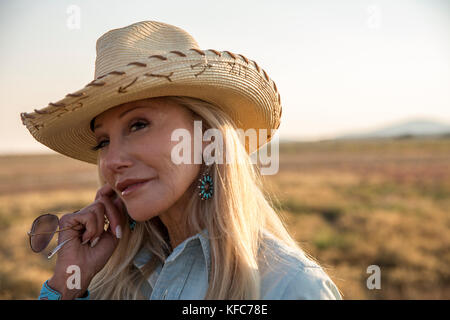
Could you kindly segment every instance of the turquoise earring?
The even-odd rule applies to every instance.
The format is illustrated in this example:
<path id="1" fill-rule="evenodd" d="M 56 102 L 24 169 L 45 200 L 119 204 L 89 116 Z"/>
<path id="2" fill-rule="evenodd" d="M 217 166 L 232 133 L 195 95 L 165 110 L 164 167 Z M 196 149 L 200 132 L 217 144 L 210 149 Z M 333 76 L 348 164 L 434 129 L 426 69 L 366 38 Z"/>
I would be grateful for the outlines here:
<path id="1" fill-rule="evenodd" d="M 214 194 L 214 185 L 212 176 L 209 173 L 210 166 L 207 167 L 207 168 L 198 181 L 199 181 L 198 187 L 199 191 L 198 196 L 203 200 L 207 200 L 212 198 Z"/>
<path id="2" fill-rule="evenodd" d="M 128 218 L 128 222 L 130 230 L 133 231 L 136 225 L 136 221 L 133 219 L 127 214 Z"/>
<path id="3" fill-rule="evenodd" d="M 133 231 L 136 225 L 136 221 L 132 219 L 131 220 L 129 223 L 129 228 L 130 226 L 131 231 Z"/>

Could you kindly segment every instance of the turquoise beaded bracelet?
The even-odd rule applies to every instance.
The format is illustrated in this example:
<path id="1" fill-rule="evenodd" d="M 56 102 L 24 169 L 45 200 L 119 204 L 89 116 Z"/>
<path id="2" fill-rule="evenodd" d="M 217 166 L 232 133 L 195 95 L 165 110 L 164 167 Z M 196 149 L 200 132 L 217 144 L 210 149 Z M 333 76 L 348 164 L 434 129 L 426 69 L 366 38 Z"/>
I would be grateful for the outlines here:
<path id="1" fill-rule="evenodd" d="M 61 294 L 57 291 L 51 288 L 48 284 L 48 280 L 46 280 L 43 285 L 39 295 L 38 300 L 60 300 L 61 298 Z M 87 290 L 87 294 L 86 297 L 83 297 L 77 298 L 74 300 L 89 300 L 90 296 L 89 290 Z"/>

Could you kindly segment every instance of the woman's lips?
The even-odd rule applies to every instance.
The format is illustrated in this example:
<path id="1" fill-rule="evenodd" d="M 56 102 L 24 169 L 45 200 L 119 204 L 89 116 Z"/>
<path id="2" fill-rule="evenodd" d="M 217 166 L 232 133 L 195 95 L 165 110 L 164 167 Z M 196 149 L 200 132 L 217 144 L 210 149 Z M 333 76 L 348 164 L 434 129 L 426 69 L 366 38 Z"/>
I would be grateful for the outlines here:
<path id="1" fill-rule="evenodd" d="M 153 179 L 151 179 L 149 180 L 137 183 L 130 185 L 123 190 L 121 194 L 123 195 L 121 196 L 125 196 L 129 194 L 138 189 L 139 189 L 147 183 Z"/>

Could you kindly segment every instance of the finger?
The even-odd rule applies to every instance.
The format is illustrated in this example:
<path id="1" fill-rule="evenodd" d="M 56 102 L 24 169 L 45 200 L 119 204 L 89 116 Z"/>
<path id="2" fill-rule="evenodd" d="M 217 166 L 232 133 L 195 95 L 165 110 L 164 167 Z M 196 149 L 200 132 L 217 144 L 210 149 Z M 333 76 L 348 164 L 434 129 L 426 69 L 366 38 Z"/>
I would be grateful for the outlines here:
<path id="1" fill-rule="evenodd" d="M 85 230 L 82 236 L 82 244 L 85 244 L 87 241 L 92 240 L 98 229 L 97 214 L 94 212 L 101 212 L 102 214 L 105 210 L 102 204 L 98 202 L 98 204 L 87 208 L 75 214 L 72 218 L 73 221 L 84 225 Z"/>
<path id="2" fill-rule="evenodd" d="M 60 232 L 58 232 L 58 244 L 69 238 L 76 236 L 80 236 L 80 231 L 84 230 L 85 229 L 84 225 L 74 220 L 73 217 L 76 213 L 70 213 L 63 216 L 59 219 L 59 229 L 67 229 Z"/>
<path id="3" fill-rule="evenodd" d="M 118 208 L 119 208 L 120 211 L 124 216 L 127 211 L 126 212 L 126 207 L 122 200 L 118 197 L 113 201 L 113 204 Z"/>
<path id="4" fill-rule="evenodd" d="M 97 200 L 102 196 L 113 196 L 115 192 L 113 188 L 107 183 L 101 187 L 97 192 L 96 195 L 95 200 Z"/>
<path id="5" fill-rule="evenodd" d="M 118 244 L 119 240 L 114 234 L 111 229 L 109 225 L 107 229 L 104 233 L 101 238 L 106 238 L 110 237 L 112 239 L 114 246 L 114 247 Z"/>
<path id="6" fill-rule="evenodd" d="M 117 246 L 120 240 L 112 233 L 110 227 L 105 233 L 104 231 L 100 237 L 100 238 L 95 246 L 93 246 L 94 252 L 99 252 L 101 255 L 101 252 L 112 252 Z"/>
<path id="7" fill-rule="evenodd" d="M 91 243 L 91 247 L 94 247 L 97 243 L 104 232 L 105 219 L 104 210 L 97 210 L 93 213 L 96 215 L 97 226 L 97 230 L 93 237 L 92 238 Z"/>
<path id="8" fill-rule="evenodd" d="M 117 239 L 114 234 L 111 228 L 111 225 L 108 225 L 108 227 L 106 231 L 106 233 L 110 233 L 113 237 Z"/>
<path id="9" fill-rule="evenodd" d="M 105 196 L 102 196 L 97 200 L 104 204 L 105 208 L 105 214 L 107 217 L 110 223 L 110 227 L 113 233 L 117 238 L 121 238 L 122 234 L 122 227 L 124 219 L 123 215 L 116 206 L 115 206 L 110 198 Z"/>

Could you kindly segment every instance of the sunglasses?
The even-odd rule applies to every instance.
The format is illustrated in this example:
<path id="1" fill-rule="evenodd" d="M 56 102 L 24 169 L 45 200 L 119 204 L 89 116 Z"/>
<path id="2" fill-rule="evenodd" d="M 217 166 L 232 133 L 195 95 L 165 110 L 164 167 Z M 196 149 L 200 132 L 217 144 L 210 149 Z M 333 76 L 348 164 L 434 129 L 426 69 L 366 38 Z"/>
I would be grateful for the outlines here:
<path id="1" fill-rule="evenodd" d="M 59 218 L 54 214 L 43 214 L 35 219 L 32 224 L 31 230 L 27 232 L 29 237 L 30 245 L 32 251 L 38 253 L 43 251 L 49 244 L 52 239 L 56 233 L 67 230 L 72 229 L 80 229 L 80 225 L 76 225 L 63 228 L 59 230 Z M 52 250 L 48 253 L 47 258 L 50 259 L 55 254 L 68 242 L 80 236 L 75 236 L 65 240 L 58 245 Z"/>

